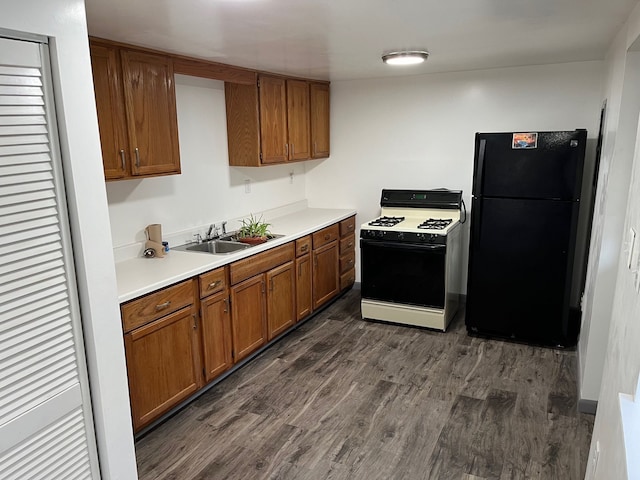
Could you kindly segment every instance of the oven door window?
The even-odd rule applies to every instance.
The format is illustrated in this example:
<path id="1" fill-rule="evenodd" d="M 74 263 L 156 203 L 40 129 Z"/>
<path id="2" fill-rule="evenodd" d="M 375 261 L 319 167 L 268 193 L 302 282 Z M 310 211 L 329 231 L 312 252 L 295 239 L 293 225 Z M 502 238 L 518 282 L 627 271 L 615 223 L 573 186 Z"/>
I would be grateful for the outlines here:
<path id="1" fill-rule="evenodd" d="M 362 297 L 368 299 L 403 304 L 443 309 L 445 300 L 445 259 L 446 247 L 442 245 L 418 245 L 379 241 L 361 240 L 361 267 Z"/>

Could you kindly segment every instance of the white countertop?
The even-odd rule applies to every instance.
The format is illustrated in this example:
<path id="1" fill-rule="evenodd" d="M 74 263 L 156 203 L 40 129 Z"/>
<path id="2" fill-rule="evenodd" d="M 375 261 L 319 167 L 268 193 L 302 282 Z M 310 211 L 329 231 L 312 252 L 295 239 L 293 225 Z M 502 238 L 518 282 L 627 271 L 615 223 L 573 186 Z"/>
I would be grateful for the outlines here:
<path id="1" fill-rule="evenodd" d="M 291 214 L 271 219 L 264 219 L 270 223 L 270 231 L 274 234 L 280 234 L 285 236 L 254 247 L 225 255 L 217 255 L 171 250 L 164 258 L 134 258 L 115 263 L 119 303 L 125 302 L 167 286 L 241 259 L 283 244 L 304 236 L 356 214 L 356 210 L 342 209 L 327 209 L 307 208 Z"/>

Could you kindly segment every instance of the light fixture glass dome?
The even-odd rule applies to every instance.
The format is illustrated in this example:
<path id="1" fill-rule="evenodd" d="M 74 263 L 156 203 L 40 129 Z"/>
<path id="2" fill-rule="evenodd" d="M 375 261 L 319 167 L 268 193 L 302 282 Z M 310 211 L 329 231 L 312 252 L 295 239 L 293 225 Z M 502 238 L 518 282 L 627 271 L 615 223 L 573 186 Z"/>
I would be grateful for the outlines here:
<path id="1" fill-rule="evenodd" d="M 383 62 L 390 65 L 409 65 L 418 64 L 423 62 L 429 57 L 429 52 L 425 50 L 412 50 L 410 51 L 403 51 L 391 52 L 383 55 L 382 58 Z"/>

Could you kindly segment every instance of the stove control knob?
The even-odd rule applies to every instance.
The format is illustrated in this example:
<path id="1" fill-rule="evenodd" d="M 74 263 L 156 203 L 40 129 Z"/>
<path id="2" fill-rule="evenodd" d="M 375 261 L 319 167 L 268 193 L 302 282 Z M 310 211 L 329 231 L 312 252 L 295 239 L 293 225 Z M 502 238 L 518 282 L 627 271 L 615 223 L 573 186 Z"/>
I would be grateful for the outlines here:
<path id="1" fill-rule="evenodd" d="M 398 240 L 403 240 L 404 238 L 404 232 L 398 232 L 397 237 Z"/>

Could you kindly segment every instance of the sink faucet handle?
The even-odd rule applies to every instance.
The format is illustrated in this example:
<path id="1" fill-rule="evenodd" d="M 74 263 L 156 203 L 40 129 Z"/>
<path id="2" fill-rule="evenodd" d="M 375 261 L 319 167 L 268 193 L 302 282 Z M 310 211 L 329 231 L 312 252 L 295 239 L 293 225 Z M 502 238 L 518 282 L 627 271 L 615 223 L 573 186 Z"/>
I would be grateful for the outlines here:
<path id="1" fill-rule="evenodd" d="M 203 240 L 201 234 L 199 233 L 195 233 L 194 235 L 193 233 L 194 241 L 199 244 L 202 243 Z"/>
<path id="2" fill-rule="evenodd" d="M 226 227 L 227 221 L 223 221 L 222 224 L 222 234 L 226 234 L 227 233 L 226 231 Z"/>

